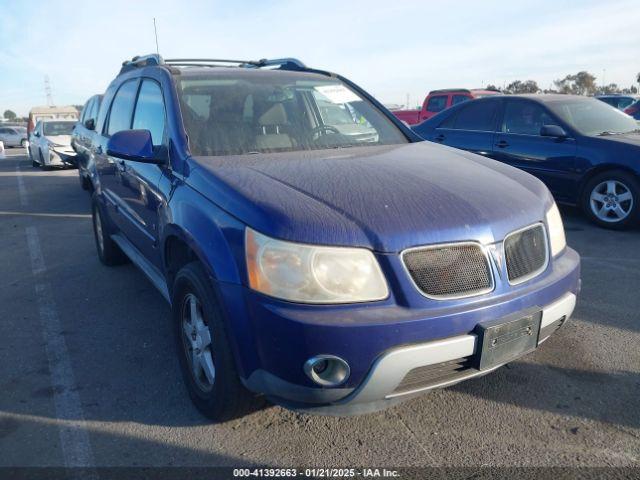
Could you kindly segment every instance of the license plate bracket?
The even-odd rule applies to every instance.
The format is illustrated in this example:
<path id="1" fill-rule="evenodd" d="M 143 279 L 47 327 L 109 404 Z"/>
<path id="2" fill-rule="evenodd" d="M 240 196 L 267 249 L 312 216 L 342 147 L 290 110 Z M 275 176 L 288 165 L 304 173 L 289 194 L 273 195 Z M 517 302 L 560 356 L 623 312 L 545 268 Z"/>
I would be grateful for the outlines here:
<path id="1" fill-rule="evenodd" d="M 536 306 L 531 308 L 503 318 L 478 324 L 474 331 L 477 336 L 477 351 L 474 357 L 474 367 L 480 370 L 486 370 L 513 360 L 537 348 L 542 315 L 542 310 Z"/>

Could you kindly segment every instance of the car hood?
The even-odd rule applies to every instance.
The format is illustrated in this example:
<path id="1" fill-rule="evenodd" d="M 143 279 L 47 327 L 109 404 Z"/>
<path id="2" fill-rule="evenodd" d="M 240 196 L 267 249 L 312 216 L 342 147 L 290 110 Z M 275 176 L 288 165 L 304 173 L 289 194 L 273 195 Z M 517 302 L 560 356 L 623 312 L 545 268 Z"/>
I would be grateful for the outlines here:
<path id="1" fill-rule="evenodd" d="M 599 140 L 605 142 L 613 142 L 616 144 L 628 144 L 636 146 L 640 146 L 640 133 L 629 133 L 627 134 L 618 134 L 612 135 L 600 136 L 594 137 Z"/>
<path id="2" fill-rule="evenodd" d="M 191 186 L 250 227 L 276 238 L 315 244 L 363 246 L 382 252 L 397 252 L 410 246 L 465 240 L 476 240 L 487 244 L 500 240 L 510 231 L 542 220 L 552 201 L 546 187 L 534 177 L 506 165 L 466 152 L 426 142 L 400 145 L 363 147 L 344 149 L 219 157 L 193 157 L 188 179 Z"/>
<path id="3" fill-rule="evenodd" d="M 49 136 L 46 136 L 46 139 L 50 141 L 52 143 L 57 145 L 66 146 L 70 146 L 71 139 L 71 135 L 53 135 Z"/>

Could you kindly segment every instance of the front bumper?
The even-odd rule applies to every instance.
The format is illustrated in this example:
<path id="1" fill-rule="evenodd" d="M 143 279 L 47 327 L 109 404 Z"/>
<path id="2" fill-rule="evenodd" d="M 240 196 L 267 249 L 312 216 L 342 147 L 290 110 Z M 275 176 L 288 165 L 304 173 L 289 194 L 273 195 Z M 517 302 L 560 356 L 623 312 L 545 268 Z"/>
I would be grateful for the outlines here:
<path id="1" fill-rule="evenodd" d="M 435 301 L 418 295 L 413 298 L 403 297 L 397 293 L 411 290 L 403 288 L 392 288 L 393 295 L 386 301 L 358 305 L 324 306 L 291 304 L 266 297 L 234 284 L 220 283 L 219 287 L 228 319 L 240 375 L 247 388 L 267 396 L 286 407 L 330 414 L 362 413 L 386 407 L 390 403 L 433 388 L 445 386 L 486 373 L 469 367 L 465 363 L 476 351 L 476 337 L 473 332 L 478 324 L 502 318 L 535 308 L 543 311 L 539 343 L 543 341 L 571 315 L 580 286 L 580 267 L 578 254 L 568 247 L 561 255 L 553 259 L 547 271 L 531 281 L 515 286 L 504 285 L 488 295 L 465 300 Z M 320 354 L 337 355 L 350 365 L 351 375 L 345 383 L 337 387 L 319 387 L 304 374 L 303 365 L 308 358 Z M 434 375 L 444 369 L 448 375 Z M 390 267 L 401 269 L 400 265 Z"/>
<path id="2" fill-rule="evenodd" d="M 70 146 L 69 149 L 50 148 L 48 157 L 45 157 L 45 165 L 52 167 L 77 166 L 77 156 L 76 152 L 70 149 Z"/>

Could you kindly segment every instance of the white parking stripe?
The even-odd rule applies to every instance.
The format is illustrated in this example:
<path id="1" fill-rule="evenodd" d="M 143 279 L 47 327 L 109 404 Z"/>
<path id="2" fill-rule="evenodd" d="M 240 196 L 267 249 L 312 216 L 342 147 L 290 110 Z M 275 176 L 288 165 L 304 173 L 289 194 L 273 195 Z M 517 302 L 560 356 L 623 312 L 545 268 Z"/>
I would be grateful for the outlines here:
<path id="1" fill-rule="evenodd" d="M 33 226 L 27 226 L 26 235 L 35 287 L 35 291 L 42 331 L 50 370 L 54 405 L 57 418 L 63 420 L 73 420 L 84 424 L 84 417 L 79 396 L 77 392 L 74 376 L 66 343 L 57 311 L 51 286 L 45 281 L 46 266 L 40 245 L 37 229 Z M 78 467 L 91 468 L 94 464 L 93 455 L 87 430 L 82 428 L 59 424 L 59 432 L 65 467 Z M 17 169 L 18 187 L 21 204 L 24 206 L 28 205 L 28 196 L 18 165 Z"/>
<path id="2" fill-rule="evenodd" d="M 93 217 L 89 214 L 67 214 L 45 213 L 28 212 L 6 211 L 0 211 L 0 215 L 5 216 L 26 216 L 39 217 L 62 218 L 67 218 L 76 219 L 81 218 L 86 219 L 90 219 Z"/>
<path id="3" fill-rule="evenodd" d="M 46 267 L 40 246 L 38 234 L 35 227 L 30 226 L 26 228 L 27 241 L 35 284 L 35 290 L 42 330 L 48 358 L 53 390 L 53 397 L 57 418 L 63 420 L 84 421 L 84 416 L 76 386 L 65 339 L 63 335 L 51 287 L 43 278 L 46 272 Z M 70 467 L 93 467 L 93 457 L 87 431 L 83 428 L 62 427 L 59 431 L 65 466 Z"/>
<path id="4" fill-rule="evenodd" d="M 18 188 L 20 201 L 21 206 L 28 206 L 29 203 L 23 178 L 22 177 L 20 167 L 20 162 L 16 167 L 16 171 L 17 175 L 16 176 L 18 184 Z"/>

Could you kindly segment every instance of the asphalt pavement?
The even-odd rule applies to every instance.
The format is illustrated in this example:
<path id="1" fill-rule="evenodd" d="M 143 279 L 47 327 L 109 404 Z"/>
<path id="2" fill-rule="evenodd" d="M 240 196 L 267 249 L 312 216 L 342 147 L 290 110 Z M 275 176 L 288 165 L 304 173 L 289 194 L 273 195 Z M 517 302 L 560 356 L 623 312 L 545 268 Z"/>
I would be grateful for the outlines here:
<path id="1" fill-rule="evenodd" d="M 46 172 L 32 167 L 20 149 L 10 149 L 0 163 L 0 467 L 33 466 L 237 466 L 241 465 L 342 467 L 351 466 L 639 466 L 640 457 L 640 231 L 612 232 L 589 225 L 575 209 L 562 208 L 569 244 L 582 255 L 583 287 L 573 319 L 535 352 L 487 376 L 419 397 L 380 413 L 348 418 L 309 416 L 270 405 L 243 418 L 215 426 L 194 409 L 182 384 L 170 326 L 169 306 L 132 264 L 109 269 L 98 262 L 91 226 L 89 195 L 79 187 L 76 169 Z"/>

